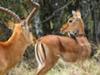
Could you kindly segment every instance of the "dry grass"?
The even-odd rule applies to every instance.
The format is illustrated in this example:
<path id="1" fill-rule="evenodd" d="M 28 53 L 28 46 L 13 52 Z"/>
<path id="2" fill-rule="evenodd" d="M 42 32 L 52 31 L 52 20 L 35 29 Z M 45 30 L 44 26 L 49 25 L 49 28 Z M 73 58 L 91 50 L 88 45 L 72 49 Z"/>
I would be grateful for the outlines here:
<path id="1" fill-rule="evenodd" d="M 93 58 L 88 60 L 87 60 L 83 63 L 78 64 L 80 63 L 73 63 L 75 64 L 69 63 L 65 63 L 64 61 L 60 59 L 58 63 L 45 75 L 100 75 L 100 61 L 96 61 L 95 58 Z M 30 66 L 26 63 L 22 61 L 21 64 L 18 65 L 13 69 L 12 70 L 9 74 L 10 75 L 35 75 L 35 69 L 31 68 L 28 67 Z M 100 56 L 100 51 L 99 49 L 97 53 L 94 57 L 99 58 Z"/>

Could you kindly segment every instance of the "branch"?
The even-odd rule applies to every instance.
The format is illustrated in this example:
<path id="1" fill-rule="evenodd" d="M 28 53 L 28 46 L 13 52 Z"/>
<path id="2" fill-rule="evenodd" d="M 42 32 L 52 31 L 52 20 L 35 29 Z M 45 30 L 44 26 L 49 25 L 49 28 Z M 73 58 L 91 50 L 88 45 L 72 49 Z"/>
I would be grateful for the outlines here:
<path id="1" fill-rule="evenodd" d="M 70 2 L 66 4 L 60 8 L 56 10 L 46 19 L 41 23 L 44 23 L 50 20 L 54 17 L 56 13 L 66 8 L 69 8 L 67 6 L 73 2 L 71 0 Z"/>

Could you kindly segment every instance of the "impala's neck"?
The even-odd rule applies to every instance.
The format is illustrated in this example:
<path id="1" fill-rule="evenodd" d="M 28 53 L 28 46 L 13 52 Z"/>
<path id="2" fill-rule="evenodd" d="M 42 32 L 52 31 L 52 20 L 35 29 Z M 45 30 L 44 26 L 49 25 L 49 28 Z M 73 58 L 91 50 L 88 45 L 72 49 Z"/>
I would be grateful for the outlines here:
<path id="1" fill-rule="evenodd" d="M 4 42 L 0 42 L 0 44 L 6 46 L 4 47 L 16 44 L 17 42 L 22 42 L 22 39 L 24 43 L 26 39 L 25 38 L 23 34 L 23 30 L 21 26 L 18 24 L 17 25 L 16 23 L 15 28 L 12 35 L 8 40 Z M 21 41 L 19 41 L 19 40 L 20 40 Z"/>
<path id="2" fill-rule="evenodd" d="M 24 35 L 23 34 L 23 28 L 22 30 L 21 26 L 17 25 L 15 25 L 15 27 L 14 31 L 12 35 L 9 39 L 8 41 L 4 42 L 0 42 L 0 46 L 3 48 L 2 51 L 4 49 L 6 55 L 5 59 L 6 58 L 9 65 L 8 69 L 9 68 L 10 68 L 14 65 L 20 60 L 23 55 L 25 51 L 25 50 L 29 44 L 26 39 Z M 28 40 L 30 40 L 29 38 Z"/>

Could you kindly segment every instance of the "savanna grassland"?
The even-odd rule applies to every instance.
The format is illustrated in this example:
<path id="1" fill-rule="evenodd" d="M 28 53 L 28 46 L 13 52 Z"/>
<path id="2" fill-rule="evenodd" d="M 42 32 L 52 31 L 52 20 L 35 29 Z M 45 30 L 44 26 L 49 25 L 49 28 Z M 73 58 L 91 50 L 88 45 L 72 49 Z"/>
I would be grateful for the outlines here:
<path id="1" fill-rule="evenodd" d="M 82 63 L 83 62 L 77 63 L 67 63 L 65 62 L 61 59 L 59 59 L 58 63 L 45 75 L 100 75 L 100 60 L 99 59 L 100 55 L 100 51 L 98 47 L 97 53 L 90 59 L 88 59 Z M 35 74 L 36 68 L 36 66 L 34 69 L 34 63 L 35 62 L 31 63 L 33 61 L 30 61 L 30 63 L 22 61 L 18 64 L 18 65 L 9 72 L 9 75 L 37 75 Z"/>

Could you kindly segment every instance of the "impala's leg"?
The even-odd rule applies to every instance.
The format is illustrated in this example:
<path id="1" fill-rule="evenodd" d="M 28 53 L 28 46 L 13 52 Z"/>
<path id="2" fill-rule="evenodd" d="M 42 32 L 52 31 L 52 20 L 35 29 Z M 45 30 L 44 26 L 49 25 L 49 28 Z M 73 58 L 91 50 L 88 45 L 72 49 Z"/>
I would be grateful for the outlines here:
<path id="1" fill-rule="evenodd" d="M 35 45 L 35 55 L 38 65 L 37 71 L 37 75 L 45 75 L 45 73 L 46 73 L 54 66 L 57 61 L 59 57 L 60 56 L 56 56 L 60 54 L 59 53 L 58 51 L 60 51 L 53 48 L 50 48 L 46 45 L 40 42 L 36 44 Z M 51 51 L 51 49 L 52 49 L 52 50 Z M 54 52 L 55 51 L 57 52 Z"/>
<path id="2" fill-rule="evenodd" d="M 5 75 L 6 74 L 7 62 L 4 60 L 3 55 L 1 55 L 2 56 L 2 59 L 0 59 L 0 75 Z M 2 53 L 3 54 L 3 53 Z M 1 57 L 0 58 L 1 58 Z"/>
<path id="3" fill-rule="evenodd" d="M 59 58 L 51 58 L 54 60 L 49 59 L 45 61 L 47 62 L 44 63 L 39 66 L 38 65 L 37 74 L 35 75 L 45 75 L 56 63 L 58 59 Z M 49 61 L 49 62 L 48 63 L 48 61 Z"/>

